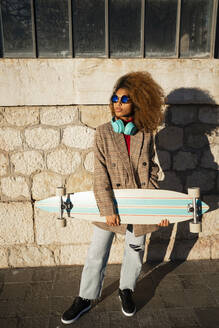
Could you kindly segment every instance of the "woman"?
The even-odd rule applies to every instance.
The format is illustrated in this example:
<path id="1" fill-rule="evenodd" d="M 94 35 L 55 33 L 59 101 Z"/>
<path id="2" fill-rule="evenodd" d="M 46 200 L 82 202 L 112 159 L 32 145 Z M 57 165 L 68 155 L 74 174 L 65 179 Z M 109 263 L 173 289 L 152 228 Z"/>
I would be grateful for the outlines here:
<path id="1" fill-rule="evenodd" d="M 132 72 L 121 77 L 117 82 L 114 88 L 110 103 L 112 117 L 111 121 L 98 127 L 96 131 L 94 150 L 95 154 L 94 177 L 94 192 L 100 215 L 106 217 L 106 223 L 99 223 L 95 222 L 94 233 L 82 275 L 79 296 L 74 301 L 72 305 L 62 316 L 62 322 L 68 324 L 77 320 L 81 314 L 91 309 L 91 300 L 100 297 L 106 267 L 112 243 L 115 233 L 125 234 L 125 245 L 124 256 L 121 269 L 119 292 L 123 313 L 127 316 L 134 316 L 136 309 L 132 295 L 141 270 L 144 252 L 146 233 L 156 231 L 161 226 L 168 226 L 168 221 L 164 220 L 158 225 L 121 225 L 113 199 L 113 189 L 158 188 L 157 181 L 158 167 L 154 161 L 154 133 L 162 120 L 163 91 L 147 72 Z"/>

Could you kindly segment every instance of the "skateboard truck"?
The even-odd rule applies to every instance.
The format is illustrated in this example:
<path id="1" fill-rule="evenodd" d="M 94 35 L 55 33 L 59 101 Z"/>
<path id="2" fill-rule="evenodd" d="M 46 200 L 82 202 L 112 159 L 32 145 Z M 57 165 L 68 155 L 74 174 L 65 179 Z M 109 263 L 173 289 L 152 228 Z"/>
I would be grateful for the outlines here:
<path id="1" fill-rule="evenodd" d="M 59 199 L 58 198 L 59 204 L 58 203 L 59 211 L 59 216 L 56 221 L 57 228 L 58 227 L 65 227 L 67 222 L 66 223 L 66 219 L 63 217 L 64 211 L 65 209 L 67 212 L 68 216 L 70 216 L 70 211 L 73 206 L 71 202 L 69 197 L 67 197 L 66 202 L 64 202 L 62 197 L 65 195 L 65 188 L 63 187 L 57 187 L 56 190 L 56 195 Z"/>
<path id="2" fill-rule="evenodd" d="M 193 213 L 193 220 L 194 221 L 190 222 L 190 232 L 193 233 L 198 233 L 202 231 L 201 221 L 200 223 L 199 218 L 201 212 L 198 200 L 200 196 L 200 188 L 196 187 L 192 187 L 194 188 L 188 188 L 188 195 L 193 199 L 193 203 L 188 205 L 188 211 Z"/>

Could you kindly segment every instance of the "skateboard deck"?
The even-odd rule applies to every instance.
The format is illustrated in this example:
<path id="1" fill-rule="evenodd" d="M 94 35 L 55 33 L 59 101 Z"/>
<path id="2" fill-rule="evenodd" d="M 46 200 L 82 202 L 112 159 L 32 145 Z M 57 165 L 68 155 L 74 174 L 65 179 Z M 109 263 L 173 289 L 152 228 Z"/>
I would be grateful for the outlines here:
<path id="1" fill-rule="evenodd" d="M 203 202 L 198 198 L 195 198 L 184 193 L 158 189 L 116 189 L 114 192 L 114 200 L 120 219 L 120 224 L 158 224 L 164 219 L 168 219 L 170 223 L 174 223 L 194 219 L 194 210 L 195 212 L 195 216 L 199 217 L 209 209 L 208 205 Z M 101 222 L 106 222 L 106 218 L 99 215 L 99 211 L 96 202 L 93 191 L 66 194 L 66 196 L 56 196 L 35 202 L 36 207 L 47 212 L 56 213 L 62 217 L 67 215 L 73 218 Z"/>

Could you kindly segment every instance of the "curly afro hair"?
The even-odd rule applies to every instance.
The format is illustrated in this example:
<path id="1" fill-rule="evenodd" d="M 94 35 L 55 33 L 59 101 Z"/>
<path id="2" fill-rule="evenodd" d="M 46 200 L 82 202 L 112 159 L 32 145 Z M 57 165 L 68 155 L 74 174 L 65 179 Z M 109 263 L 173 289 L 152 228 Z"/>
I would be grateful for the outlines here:
<path id="1" fill-rule="evenodd" d="M 134 115 L 133 116 L 135 124 L 139 130 L 144 129 L 148 132 L 152 132 L 156 131 L 158 127 L 161 123 L 163 119 L 163 115 L 164 95 L 162 88 L 154 81 L 150 73 L 141 71 L 129 73 L 119 78 L 115 85 L 113 90 L 113 94 L 116 93 L 118 89 L 123 88 L 128 90 L 133 106 Z M 111 100 L 110 102 L 110 107 L 112 115 L 115 117 L 114 106 Z"/>

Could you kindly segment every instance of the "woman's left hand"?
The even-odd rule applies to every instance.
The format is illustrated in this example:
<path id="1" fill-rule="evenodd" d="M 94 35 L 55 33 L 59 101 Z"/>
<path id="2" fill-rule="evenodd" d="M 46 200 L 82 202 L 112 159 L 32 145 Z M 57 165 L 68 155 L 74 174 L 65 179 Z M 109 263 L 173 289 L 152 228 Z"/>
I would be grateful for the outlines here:
<path id="1" fill-rule="evenodd" d="M 166 219 L 162 220 L 158 225 L 158 226 L 165 227 L 169 226 L 169 221 Z"/>

